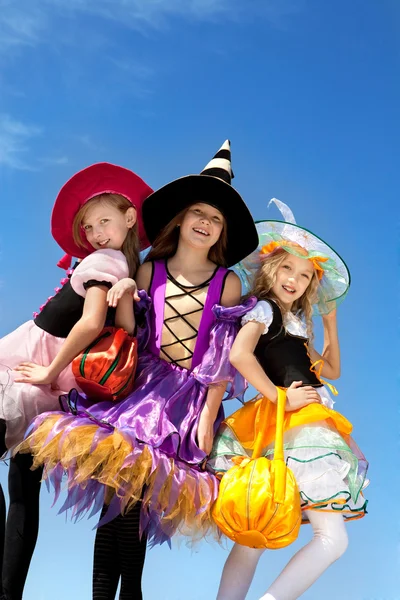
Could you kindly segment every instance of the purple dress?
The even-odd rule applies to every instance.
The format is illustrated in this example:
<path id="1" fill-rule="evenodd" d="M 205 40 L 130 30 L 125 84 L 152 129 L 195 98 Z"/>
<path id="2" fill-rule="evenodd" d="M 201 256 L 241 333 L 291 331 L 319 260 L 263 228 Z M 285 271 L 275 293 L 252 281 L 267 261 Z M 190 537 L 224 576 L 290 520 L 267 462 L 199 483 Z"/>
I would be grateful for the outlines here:
<path id="1" fill-rule="evenodd" d="M 71 507 L 77 517 L 91 508 L 93 513 L 100 510 L 104 501 L 111 505 L 104 520 L 109 520 L 142 498 L 141 529 L 147 533 L 150 543 L 161 543 L 177 532 L 194 537 L 204 537 L 213 526 L 211 507 L 218 494 L 218 480 L 201 466 L 207 455 L 197 446 L 196 435 L 200 415 L 205 403 L 209 385 L 227 381 L 227 400 L 244 393 L 245 381 L 229 363 L 229 352 L 239 327 L 241 317 L 254 306 L 255 299 L 247 300 L 243 305 L 227 308 L 219 305 L 227 270 L 219 266 L 207 283 L 207 292 L 189 369 L 160 358 L 163 332 L 167 279 L 171 279 L 164 261 L 155 261 L 149 294 L 152 300 L 142 291 L 139 306 L 146 318 L 139 336 L 140 345 L 146 347 L 139 354 L 135 386 L 131 395 L 119 403 L 105 402 L 93 404 L 75 390 L 60 398 L 64 412 L 45 413 L 33 420 L 24 444 L 33 453 L 36 465 L 44 465 L 47 476 L 59 494 L 63 474 L 66 469 L 68 480 L 68 497 L 61 511 Z M 222 405 L 214 426 L 216 431 L 223 418 Z"/>

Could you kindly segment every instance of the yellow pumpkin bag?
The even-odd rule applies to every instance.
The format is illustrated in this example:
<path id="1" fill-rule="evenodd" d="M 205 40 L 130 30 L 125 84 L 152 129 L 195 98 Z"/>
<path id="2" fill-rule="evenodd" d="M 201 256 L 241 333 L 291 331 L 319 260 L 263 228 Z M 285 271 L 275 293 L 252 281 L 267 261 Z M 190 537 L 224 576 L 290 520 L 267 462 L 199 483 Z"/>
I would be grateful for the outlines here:
<path id="1" fill-rule="evenodd" d="M 218 497 L 213 507 L 213 517 L 217 525 L 226 536 L 239 544 L 255 548 L 279 549 L 289 545 L 297 538 L 301 523 L 301 515 L 300 496 L 295 478 L 291 470 L 285 464 L 283 450 L 283 427 L 286 399 L 286 391 L 277 387 L 278 391 L 274 456 L 272 460 L 261 456 L 263 440 L 262 424 L 267 425 L 271 403 L 267 398 L 263 398 L 260 414 L 260 427 L 254 447 L 252 458 L 235 458 L 236 465 L 226 472 L 221 481 Z"/>

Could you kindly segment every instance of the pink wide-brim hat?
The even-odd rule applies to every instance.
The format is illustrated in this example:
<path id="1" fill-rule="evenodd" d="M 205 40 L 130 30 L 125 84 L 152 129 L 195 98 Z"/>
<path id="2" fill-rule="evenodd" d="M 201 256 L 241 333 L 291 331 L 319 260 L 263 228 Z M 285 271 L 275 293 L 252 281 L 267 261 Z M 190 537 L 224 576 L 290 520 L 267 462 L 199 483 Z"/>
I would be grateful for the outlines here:
<path id="1" fill-rule="evenodd" d="M 86 249 L 77 245 L 73 238 L 73 224 L 75 216 L 83 205 L 97 195 L 109 193 L 118 194 L 126 198 L 136 208 L 140 247 L 141 251 L 150 245 L 143 225 L 142 214 L 142 202 L 154 191 L 137 175 L 128 169 L 108 163 L 96 163 L 80 171 L 71 177 L 61 189 L 56 199 L 51 218 L 51 232 L 54 238 L 67 255 L 82 259 L 95 250 L 89 243 Z"/>

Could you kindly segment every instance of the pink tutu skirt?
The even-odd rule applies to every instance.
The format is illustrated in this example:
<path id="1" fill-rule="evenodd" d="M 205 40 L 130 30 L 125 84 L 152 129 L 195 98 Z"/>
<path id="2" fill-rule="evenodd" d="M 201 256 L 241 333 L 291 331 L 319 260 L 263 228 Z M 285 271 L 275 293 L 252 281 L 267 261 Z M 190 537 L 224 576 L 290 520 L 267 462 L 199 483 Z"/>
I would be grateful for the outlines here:
<path id="1" fill-rule="evenodd" d="M 23 324 L 17 329 L 6 336 L 0 339 L 0 419 L 6 420 L 6 445 L 9 450 L 21 442 L 32 419 L 45 411 L 60 410 L 59 396 L 77 385 L 70 365 L 62 371 L 57 380 L 58 390 L 52 390 L 50 385 L 34 385 L 22 383 L 17 383 L 13 380 L 20 374 L 12 370 L 22 362 L 33 362 L 40 365 L 48 366 L 56 356 L 65 340 L 51 335 L 40 328 L 31 320 Z"/>

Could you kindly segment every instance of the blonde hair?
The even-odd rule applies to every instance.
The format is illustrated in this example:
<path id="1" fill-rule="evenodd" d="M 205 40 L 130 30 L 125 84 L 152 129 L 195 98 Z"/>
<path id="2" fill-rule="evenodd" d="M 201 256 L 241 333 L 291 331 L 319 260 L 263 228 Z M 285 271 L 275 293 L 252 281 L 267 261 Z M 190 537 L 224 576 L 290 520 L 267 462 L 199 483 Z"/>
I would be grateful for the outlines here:
<path id="1" fill-rule="evenodd" d="M 151 250 L 146 257 L 145 261 L 164 259 L 169 258 L 175 255 L 179 243 L 180 225 L 191 205 L 178 213 L 162 230 L 154 242 Z M 227 246 L 227 239 L 226 222 L 224 218 L 223 228 L 218 240 L 210 249 L 208 255 L 209 260 L 220 266 L 226 266 L 225 254 Z"/>
<path id="2" fill-rule="evenodd" d="M 288 254 L 283 248 L 279 248 L 262 260 L 262 262 L 255 275 L 251 291 L 248 295 L 255 295 L 259 300 L 268 299 L 273 299 L 278 305 L 282 313 L 287 312 L 279 302 L 272 290 L 275 283 L 277 270 L 284 261 Z M 291 312 L 300 317 L 304 317 L 306 324 L 308 336 L 311 342 L 313 339 L 313 324 L 312 320 L 313 308 L 317 298 L 317 291 L 319 283 L 318 277 L 315 269 L 310 282 L 302 296 L 293 302 Z"/>
<path id="3" fill-rule="evenodd" d="M 91 249 L 91 247 L 88 243 L 82 228 L 82 223 L 86 216 L 89 209 L 96 203 L 100 202 L 116 208 L 124 215 L 129 208 L 133 207 L 132 203 L 124 197 L 118 194 L 106 193 L 95 196 L 83 205 L 77 213 L 73 222 L 73 238 L 75 242 L 80 248 Z M 127 260 L 130 277 L 134 278 L 136 274 L 139 264 L 139 245 L 138 224 L 136 223 L 128 232 L 121 249 Z"/>

